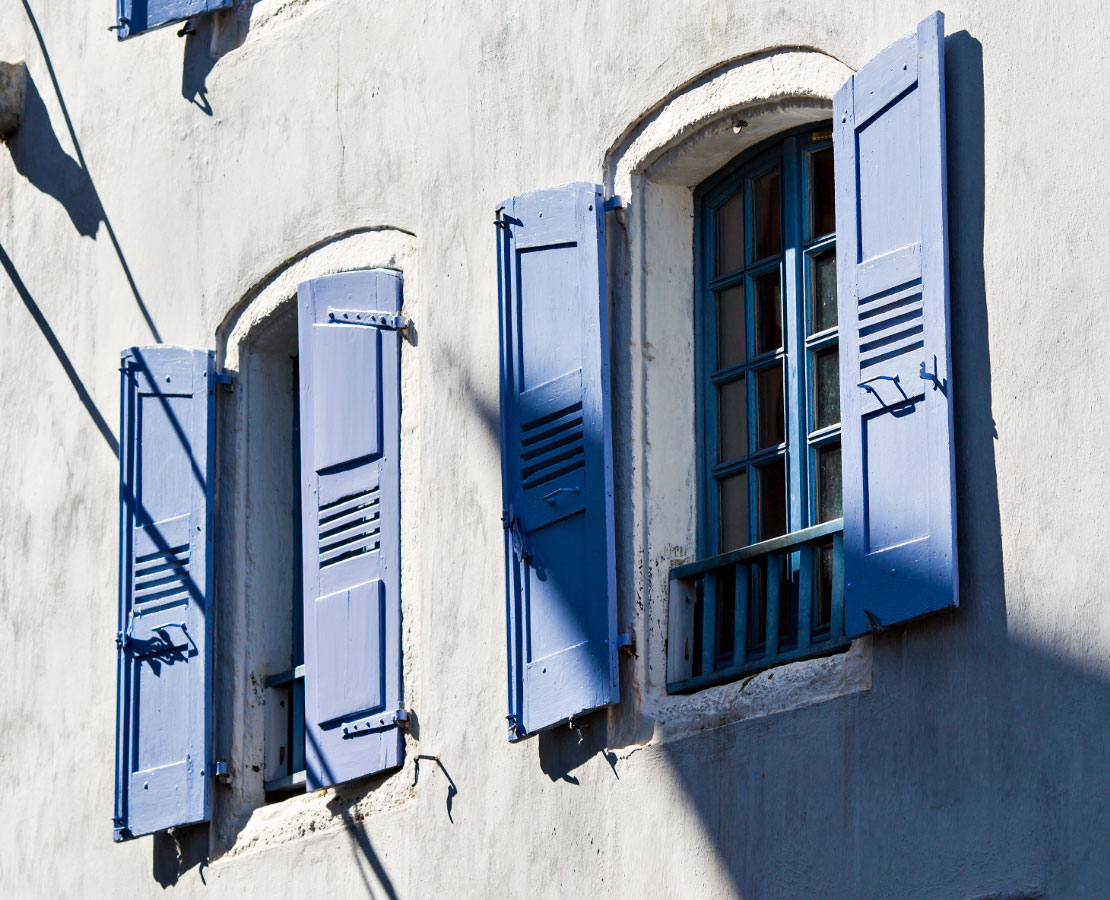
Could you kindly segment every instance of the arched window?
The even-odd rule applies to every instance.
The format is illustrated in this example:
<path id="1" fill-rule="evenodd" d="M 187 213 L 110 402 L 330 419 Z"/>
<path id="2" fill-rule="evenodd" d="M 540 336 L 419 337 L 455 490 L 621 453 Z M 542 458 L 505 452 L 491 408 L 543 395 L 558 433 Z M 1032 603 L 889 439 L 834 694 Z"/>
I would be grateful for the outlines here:
<path id="1" fill-rule="evenodd" d="M 699 557 L 705 559 L 790 535 L 841 517 L 840 405 L 832 132 L 830 123 L 781 134 L 741 154 L 695 190 L 695 328 L 700 488 Z M 715 622 L 695 622 L 694 674 L 730 667 L 739 659 L 764 665 L 832 637 L 834 536 L 730 567 L 713 580 Z M 777 654 L 765 654 L 766 637 L 777 617 Z M 777 609 L 767 607 L 771 595 L 778 597 Z"/>

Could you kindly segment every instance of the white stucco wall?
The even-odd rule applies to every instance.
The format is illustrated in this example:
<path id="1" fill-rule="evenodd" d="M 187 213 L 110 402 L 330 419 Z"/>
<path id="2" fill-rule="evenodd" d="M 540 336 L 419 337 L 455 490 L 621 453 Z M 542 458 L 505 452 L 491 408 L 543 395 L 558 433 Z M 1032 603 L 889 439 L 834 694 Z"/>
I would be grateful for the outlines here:
<path id="1" fill-rule="evenodd" d="M 1110 832 L 1110 613 L 1105 392 L 1110 175 L 1105 172 L 1109 15 L 1100 3 L 960 2 L 946 6 L 952 299 L 962 609 L 855 645 L 850 653 L 678 700 L 665 696 L 668 566 L 692 554 L 693 508 L 680 502 L 692 471 L 692 424 L 683 420 L 688 245 L 689 189 L 761 128 L 818 117 L 840 80 L 934 9 L 922 2 L 628 2 L 367 4 L 358 0 L 267 0 L 203 23 L 187 41 L 168 29 L 119 44 L 108 31 L 113 4 L 14 0 L 0 9 L 0 61 L 26 60 L 29 75 L 21 127 L 0 154 L 0 633 L 7 689 L 0 698 L 0 765 L 4 774 L 0 892 L 7 896 L 190 896 L 557 897 L 1103 897 L 1110 870 L 1104 835 Z M 356 265 L 399 265 L 417 338 L 403 347 L 405 687 L 418 720 L 401 773 L 254 811 L 244 782 L 218 788 L 216 826 L 112 845 L 119 349 L 156 340 L 213 348 L 235 370 L 242 340 L 307 277 Z M 622 663 L 622 706 L 569 729 L 511 746 L 504 739 L 504 615 L 498 412 L 494 205 L 517 191 L 593 179 L 626 198 L 620 222 L 610 219 L 619 618 L 637 636 L 637 656 Z M 222 666 L 218 743 L 229 748 L 260 721 L 246 656 Z M 245 569 L 231 565 L 221 621 L 247 627 Z M 242 554 L 244 533 L 221 525 L 221 555 Z M 728 118 L 741 109 L 752 129 L 733 136 Z M 445 772 L 413 757 L 438 754 Z"/>

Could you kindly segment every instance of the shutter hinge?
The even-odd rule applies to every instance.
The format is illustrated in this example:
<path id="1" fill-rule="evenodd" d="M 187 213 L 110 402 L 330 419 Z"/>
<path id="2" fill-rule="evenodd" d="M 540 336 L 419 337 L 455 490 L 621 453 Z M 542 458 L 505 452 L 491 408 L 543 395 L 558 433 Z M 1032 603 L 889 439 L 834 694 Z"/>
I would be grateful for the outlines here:
<path id="1" fill-rule="evenodd" d="M 351 737 L 389 727 L 396 724 L 409 721 L 409 711 L 402 708 L 388 713 L 362 718 L 356 721 L 345 723 L 342 728 L 343 737 Z"/>
<path id="2" fill-rule="evenodd" d="M 631 655 L 635 655 L 635 642 L 633 636 L 630 632 L 626 632 L 617 635 L 616 647 L 618 651 L 623 650 L 627 651 Z"/>
<path id="3" fill-rule="evenodd" d="M 346 324 L 367 325 L 392 330 L 402 331 L 409 325 L 409 319 L 403 315 L 373 310 L 354 310 L 334 308 L 329 308 L 328 313 L 329 322 Z"/>
<path id="4" fill-rule="evenodd" d="M 209 764 L 209 773 L 222 783 L 226 784 L 230 783 L 231 778 L 229 765 L 226 760 L 219 760 Z"/>
<path id="5" fill-rule="evenodd" d="M 514 554 L 524 565 L 531 565 L 531 555 L 525 546 L 523 534 L 519 527 L 519 522 L 511 506 L 507 511 L 502 513 L 502 523 L 504 528 L 510 532 Z"/>
<path id="6" fill-rule="evenodd" d="M 605 200 L 603 206 L 603 211 L 607 212 L 612 210 L 624 208 L 622 198 L 618 195 L 613 195 L 613 196 Z"/>
<path id="7" fill-rule="evenodd" d="M 223 385 L 228 391 L 233 390 L 234 380 L 234 375 L 232 371 L 224 370 L 226 371 L 215 371 L 213 374 L 212 383 L 218 385 Z"/>

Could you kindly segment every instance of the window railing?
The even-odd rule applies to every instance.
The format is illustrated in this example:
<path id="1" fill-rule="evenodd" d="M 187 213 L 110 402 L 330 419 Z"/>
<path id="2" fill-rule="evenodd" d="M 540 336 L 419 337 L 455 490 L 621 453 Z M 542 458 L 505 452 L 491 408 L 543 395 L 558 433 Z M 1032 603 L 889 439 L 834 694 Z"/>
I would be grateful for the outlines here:
<path id="1" fill-rule="evenodd" d="M 843 519 L 835 520 L 672 569 L 671 576 L 677 583 L 671 593 L 676 621 L 671 633 L 680 642 L 667 687 L 669 693 L 688 693 L 786 662 L 833 653 L 849 647 L 844 632 Z"/>

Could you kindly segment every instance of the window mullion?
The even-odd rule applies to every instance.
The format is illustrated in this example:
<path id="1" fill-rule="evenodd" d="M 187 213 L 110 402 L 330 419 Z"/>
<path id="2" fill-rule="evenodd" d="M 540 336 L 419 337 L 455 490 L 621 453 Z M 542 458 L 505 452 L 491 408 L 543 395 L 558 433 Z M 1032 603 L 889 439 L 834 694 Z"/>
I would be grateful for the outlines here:
<path id="1" fill-rule="evenodd" d="M 790 137 L 785 140 L 783 156 L 783 198 L 784 252 L 782 264 L 784 317 L 784 342 L 787 358 L 786 387 L 785 392 L 787 421 L 788 497 L 788 531 L 796 531 L 808 525 L 806 512 L 808 508 L 808 449 L 806 445 L 805 386 L 806 363 L 803 332 L 804 318 L 802 307 L 802 255 L 803 231 L 801 171 L 799 161 L 798 138 Z"/>

